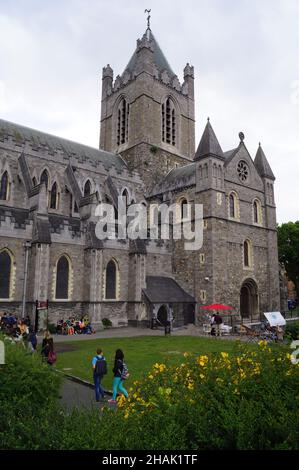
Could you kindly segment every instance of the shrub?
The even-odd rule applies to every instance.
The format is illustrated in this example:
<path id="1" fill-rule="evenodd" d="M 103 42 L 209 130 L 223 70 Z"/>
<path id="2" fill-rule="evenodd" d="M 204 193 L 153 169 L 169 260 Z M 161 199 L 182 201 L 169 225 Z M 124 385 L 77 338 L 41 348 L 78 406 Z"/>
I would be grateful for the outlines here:
<path id="1" fill-rule="evenodd" d="M 12 343 L 5 339 L 5 356 L 6 364 L 0 366 L 0 404 L 1 408 L 0 419 L 0 440 L 2 449 L 33 449 L 53 446 L 54 442 L 55 429 L 53 425 L 57 416 L 57 402 L 60 379 L 50 366 L 41 363 L 41 358 L 39 354 L 31 355 L 25 351 L 23 344 Z"/>
<path id="2" fill-rule="evenodd" d="M 106 328 L 108 328 L 112 326 L 112 322 L 107 318 L 103 318 L 102 321 L 103 326 Z"/>
<path id="3" fill-rule="evenodd" d="M 56 330 L 56 325 L 52 323 L 51 323 L 49 324 L 48 325 L 48 331 L 52 334 L 56 334 L 57 328 Z"/>
<path id="4" fill-rule="evenodd" d="M 285 333 L 286 331 L 286 336 L 293 340 L 295 340 L 299 338 L 299 322 L 297 321 L 295 322 L 289 322 L 287 323 Z"/>
<path id="5" fill-rule="evenodd" d="M 186 354 L 185 361 L 178 367 L 169 366 L 164 364 L 155 364 L 152 370 L 142 382 L 136 382 L 128 400 L 119 397 L 119 423 L 124 422 L 125 435 L 121 436 L 117 429 L 111 439 L 119 449 L 191 449 L 298 449 L 298 404 L 299 366 L 291 363 L 289 354 L 280 349 L 271 350 L 265 342 L 261 342 L 260 349 L 254 352 L 243 345 L 235 356 L 224 353 L 215 355 L 194 357 Z"/>

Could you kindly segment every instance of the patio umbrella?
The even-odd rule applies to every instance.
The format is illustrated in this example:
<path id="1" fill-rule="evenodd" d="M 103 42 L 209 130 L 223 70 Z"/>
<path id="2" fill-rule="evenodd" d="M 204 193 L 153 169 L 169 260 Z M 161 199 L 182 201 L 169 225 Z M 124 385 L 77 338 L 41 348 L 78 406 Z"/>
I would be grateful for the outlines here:
<path id="1" fill-rule="evenodd" d="M 233 310 L 233 307 L 228 306 L 223 304 L 212 304 L 205 306 L 201 306 L 200 309 L 207 310 Z"/>

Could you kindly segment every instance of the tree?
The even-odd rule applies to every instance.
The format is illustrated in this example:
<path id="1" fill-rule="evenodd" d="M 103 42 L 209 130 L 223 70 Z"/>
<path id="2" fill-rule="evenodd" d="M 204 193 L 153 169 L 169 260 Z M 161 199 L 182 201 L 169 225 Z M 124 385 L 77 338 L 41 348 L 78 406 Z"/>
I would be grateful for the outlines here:
<path id="1" fill-rule="evenodd" d="M 284 264 L 287 274 L 289 279 L 294 282 L 296 289 L 298 295 L 299 291 L 299 221 L 294 222 L 290 222 L 282 224 L 278 228 L 278 247 L 279 261 Z"/>

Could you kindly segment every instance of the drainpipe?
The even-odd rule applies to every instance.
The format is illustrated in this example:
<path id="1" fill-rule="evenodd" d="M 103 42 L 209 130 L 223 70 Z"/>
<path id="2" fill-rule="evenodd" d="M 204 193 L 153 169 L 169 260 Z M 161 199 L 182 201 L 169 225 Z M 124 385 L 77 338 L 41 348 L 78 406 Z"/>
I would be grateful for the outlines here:
<path id="1" fill-rule="evenodd" d="M 23 290 L 22 305 L 22 319 L 24 319 L 25 318 L 26 302 L 27 279 L 28 275 L 28 264 L 29 250 L 31 247 L 31 243 L 30 241 L 26 241 L 23 245 L 25 249 L 25 257 L 24 276 Z"/>

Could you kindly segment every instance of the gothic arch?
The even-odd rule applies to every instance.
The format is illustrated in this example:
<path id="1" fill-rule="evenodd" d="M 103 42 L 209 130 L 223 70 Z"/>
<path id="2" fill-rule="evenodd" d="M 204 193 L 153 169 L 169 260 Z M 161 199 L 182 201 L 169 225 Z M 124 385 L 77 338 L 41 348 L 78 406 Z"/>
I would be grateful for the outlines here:
<path id="1" fill-rule="evenodd" d="M 253 247 L 252 242 L 250 239 L 246 239 L 243 243 L 243 267 L 251 269 L 253 266 Z"/>
<path id="2" fill-rule="evenodd" d="M 161 104 L 161 128 L 162 142 L 175 147 L 179 148 L 179 140 L 180 118 L 180 109 L 177 100 L 171 95 L 167 95 L 164 99 Z"/>
<path id="3" fill-rule="evenodd" d="M 235 191 L 231 191 L 228 195 L 228 218 L 230 219 L 239 221 L 240 219 L 240 210 L 239 197 L 237 192 Z"/>
<path id="4" fill-rule="evenodd" d="M 104 300 L 118 300 L 119 296 L 119 283 L 120 279 L 119 272 L 119 266 L 117 260 L 114 258 L 110 258 L 105 267 L 104 272 L 104 284 L 103 282 L 104 290 Z"/>
<path id="5" fill-rule="evenodd" d="M 253 223 L 256 225 L 262 225 L 262 219 L 263 221 L 262 214 L 262 205 L 260 199 L 256 198 L 255 198 L 252 203 L 252 211 Z"/>
<path id="6" fill-rule="evenodd" d="M 9 177 L 8 170 L 7 172 L 6 168 L 2 174 L 0 174 L 0 200 L 8 201 L 10 200 L 11 186 L 11 181 Z"/>
<path id="7" fill-rule="evenodd" d="M 65 301 L 67 300 L 71 300 L 73 288 L 73 269 L 71 259 L 67 254 L 63 253 L 56 260 L 53 276 L 54 275 L 54 293 L 53 297 L 57 300 Z"/>
<path id="8" fill-rule="evenodd" d="M 242 318 L 249 318 L 257 314 L 259 310 L 259 305 L 258 286 L 256 282 L 253 278 L 248 278 L 243 281 L 240 290 L 240 313 Z"/>
<path id="9" fill-rule="evenodd" d="M 48 192 L 51 185 L 51 173 L 48 167 L 44 167 L 40 173 L 40 177 L 39 180 L 40 184 L 44 181 L 46 184 L 46 188 Z M 46 180 L 46 174 L 47 176 L 47 183 Z"/>
<path id="10" fill-rule="evenodd" d="M 15 273 L 14 258 L 13 254 L 8 248 L 0 249 L 0 298 L 2 299 L 11 300 L 13 297 L 15 277 Z"/>
<path id="11" fill-rule="evenodd" d="M 118 147 L 128 142 L 129 136 L 129 126 L 130 104 L 128 99 L 125 94 L 121 94 L 115 102 L 113 110 L 113 125 L 114 133 L 113 131 L 114 138 L 113 140 L 116 146 Z"/>
<path id="12" fill-rule="evenodd" d="M 90 178 L 89 177 L 85 179 L 84 183 L 82 189 L 83 187 L 83 197 L 87 197 L 91 195 L 93 192 L 93 185 Z"/>

